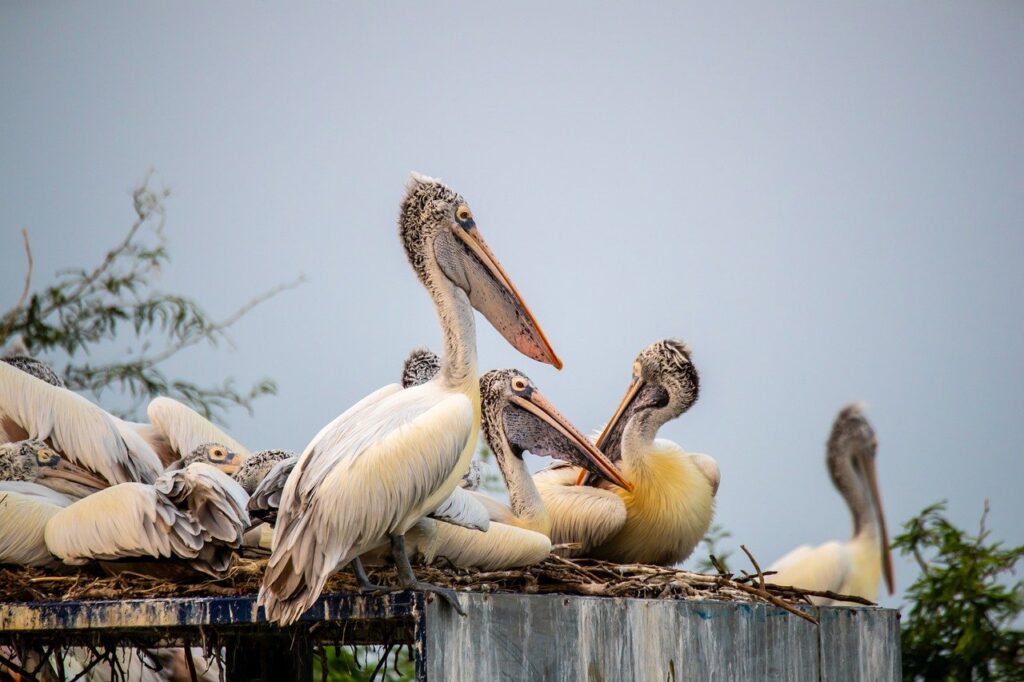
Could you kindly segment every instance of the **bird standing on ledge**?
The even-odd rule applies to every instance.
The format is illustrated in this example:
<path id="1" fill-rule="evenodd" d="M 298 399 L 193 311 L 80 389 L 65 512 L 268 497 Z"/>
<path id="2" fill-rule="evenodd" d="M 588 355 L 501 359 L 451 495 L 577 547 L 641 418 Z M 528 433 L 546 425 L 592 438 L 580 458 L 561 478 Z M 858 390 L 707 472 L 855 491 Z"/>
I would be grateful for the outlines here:
<path id="1" fill-rule="evenodd" d="M 436 592 L 461 612 L 453 591 L 416 580 L 405 549 L 404 532 L 449 497 L 468 468 L 476 443 L 481 418 L 473 308 L 478 309 L 513 346 L 533 359 L 561 368 L 561 364 L 512 282 L 482 238 L 469 207 L 461 196 L 437 180 L 414 174 L 401 207 L 400 234 L 409 262 L 433 300 L 443 332 L 444 351 L 440 373 L 428 383 L 403 390 L 398 384 L 388 385 L 363 399 L 321 430 L 306 448 L 285 484 L 270 558 L 258 599 L 270 622 L 292 623 L 317 600 L 330 573 L 350 562 L 364 589 L 380 589 L 369 582 L 357 557 L 390 540 L 402 588 Z"/>

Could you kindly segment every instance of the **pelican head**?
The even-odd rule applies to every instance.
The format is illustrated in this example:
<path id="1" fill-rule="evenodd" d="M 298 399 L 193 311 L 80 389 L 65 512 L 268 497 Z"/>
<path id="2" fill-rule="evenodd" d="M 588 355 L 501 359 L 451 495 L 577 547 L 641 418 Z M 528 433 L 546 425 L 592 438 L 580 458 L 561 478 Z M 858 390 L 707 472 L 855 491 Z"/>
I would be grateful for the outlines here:
<path id="1" fill-rule="evenodd" d="M 413 174 L 403 201 L 399 220 L 401 237 L 409 261 L 422 283 L 431 291 L 436 291 L 436 276 L 442 276 L 467 295 L 469 303 L 485 317 L 516 349 L 535 360 L 550 364 L 560 369 L 562 365 L 526 304 L 509 277 L 486 243 L 464 198 L 439 181 L 419 174 Z"/>
<path id="2" fill-rule="evenodd" d="M 692 362 L 690 348 L 681 340 L 665 339 L 656 342 L 641 351 L 634 362 L 632 378 L 626 393 L 613 416 L 596 441 L 597 447 L 615 462 L 621 457 L 622 438 L 628 424 L 635 421 L 645 438 L 653 439 L 659 428 L 666 422 L 679 416 L 695 403 L 699 394 L 699 376 Z"/>
<path id="3" fill-rule="evenodd" d="M 0 444 L 0 480 L 35 482 L 57 491 L 77 497 L 82 497 L 107 487 L 108 483 L 91 472 L 69 462 L 42 441 L 31 439 L 13 443 Z"/>
<path id="4" fill-rule="evenodd" d="M 286 459 L 295 457 L 294 453 L 281 450 L 263 450 L 252 454 L 244 459 L 232 476 L 237 483 L 245 490 L 247 494 L 252 495 L 254 491 L 275 465 Z"/>
<path id="5" fill-rule="evenodd" d="M 885 519 L 876 473 L 877 438 L 860 405 L 850 404 L 841 409 L 835 420 L 828 440 L 826 462 L 833 483 L 846 499 L 854 518 L 854 534 L 859 533 L 863 524 L 876 520 L 878 525 L 881 556 L 886 583 L 890 594 L 894 592 L 893 568 Z"/>
<path id="6" fill-rule="evenodd" d="M 66 388 L 65 383 L 57 373 L 47 364 L 28 355 L 10 355 L 0 358 L 0 360 L 47 383 L 60 388 Z"/>
<path id="7" fill-rule="evenodd" d="M 182 469 L 196 462 L 208 463 L 229 475 L 234 474 L 238 469 L 241 461 L 237 454 L 225 446 L 218 443 L 204 443 L 195 448 L 191 453 L 174 462 L 167 467 L 167 471 Z"/>
<path id="8" fill-rule="evenodd" d="M 554 457 L 583 468 L 621 487 L 631 489 L 631 485 L 607 458 L 542 396 L 530 379 L 515 369 L 489 371 L 480 378 L 482 410 L 482 425 L 486 439 L 494 451 L 498 462 L 504 473 L 508 455 L 520 458 L 525 450 L 537 455 Z"/>
<path id="9" fill-rule="evenodd" d="M 425 383 L 431 379 L 440 371 L 441 365 L 440 357 L 426 347 L 418 347 L 411 351 L 403 366 L 401 378 L 401 387 L 407 388 Z"/>

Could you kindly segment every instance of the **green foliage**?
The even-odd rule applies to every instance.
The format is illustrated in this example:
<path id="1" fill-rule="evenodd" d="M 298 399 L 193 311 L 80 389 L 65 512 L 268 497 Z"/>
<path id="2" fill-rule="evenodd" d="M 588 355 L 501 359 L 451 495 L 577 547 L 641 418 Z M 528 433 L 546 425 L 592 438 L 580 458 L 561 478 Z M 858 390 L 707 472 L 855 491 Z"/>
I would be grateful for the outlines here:
<path id="1" fill-rule="evenodd" d="M 497 465 L 496 459 L 491 451 L 486 444 L 481 443 L 477 454 L 483 465 L 483 479 L 481 483 L 481 489 L 494 493 L 502 493 L 506 490 L 505 485 Z"/>
<path id="2" fill-rule="evenodd" d="M 337 647 L 326 646 L 322 649 L 323 657 L 314 656 L 314 667 L 312 679 L 317 680 L 327 679 L 331 682 L 369 682 L 373 680 L 389 681 L 410 680 L 415 678 L 415 667 L 405 647 L 385 647 L 371 646 Z M 325 661 L 328 674 L 324 675 L 323 665 Z"/>
<path id="3" fill-rule="evenodd" d="M 223 320 L 213 320 L 196 301 L 186 296 L 155 290 L 153 281 L 170 260 L 164 231 L 166 190 L 151 189 L 148 177 L 132 194 L 135 218 L 126 236 L 93 268 L 71 268 L 59 271 L 49 285 L 30 293 L 32 257 L 25 235 L 30 267 L 22 300 L 0 318 L 0 348 L 19 336 L 30 354 L 60 353 L 67 359 L 62 375 L 69 389 L 90 394 L 97 400 L 108 390 L 128 399 L 130 406 L 120 412 L 126 416 L 137 412 L 152 396 L 167 395 L 184 400 L 210 418 L 236 404 L 251 411 L 254 399 L 277 392 L 274 382 L 266 378 L 248 387 L 240 387 L 231 378 L 211 386 L 167 377 L 159 365 L 184 349 L 204 342 L 215 347 L 230 341 L 226 331 L 255 306 L 287 288 L 295 287 L 301 280 L 266 291 Z M 120 357 L 112 362 L 94 362 L 103 349 Z"/>
<path id="4" fill-rule="evenodd" d="M 921 574 L 906 592 L 910 608 L 902 627 L 904 677 L 908 680 L 1024 680 L 1024 632 L 1014 628 L 1024 609 L 1024 581 L 1011 582 L 1010 578 L 1024 555 L 1024 546 L 1003 548 L 1002 543 L 989 540 L 990 532 L 984 527 L 989 507 L 987 501 L 977 535 L 972 535 L 953 525 L 944 515 L 945 503 L 931 505 L 904 525 L 904 532 L 894 539 L 894 545 L 902 554 L 912 556 L 920 566 Z"/>
<path id="5" fill-rule="evenodd" d="M 704 573 L 718 574 L 718 569 L 712 561 L 711 557 L 715 558 L 724 571 L 729 572 L 728 560 L 734 551 L 718 547 L 720 543 L 732 537 L 731 532 L 727 531 L 721 524 L 713 522 L 701 542 L 701 547 L 706 551 L 706 555 L 697 560 L 695 567 L 697 571 Z"/>

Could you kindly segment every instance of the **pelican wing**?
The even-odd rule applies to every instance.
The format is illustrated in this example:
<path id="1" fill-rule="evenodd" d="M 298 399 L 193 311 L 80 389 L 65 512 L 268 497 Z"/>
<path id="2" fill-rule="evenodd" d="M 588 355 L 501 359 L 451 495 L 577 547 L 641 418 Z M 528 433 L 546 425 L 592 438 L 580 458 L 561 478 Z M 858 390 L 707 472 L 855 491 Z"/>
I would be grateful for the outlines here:
<path id="1" fill-rule="evenodd" d="M 154 485 L 157 491 L 165 495 L 181 509 L 186 510 L 198 522 L 204 533 L 204 540 L 222 543 L 236 548 L 240 546 L 243 534 L 249 525 L 249 517 L 246 511 L 248 497 L 240 485 L 229 476 L 215 467 L 205 463 L 196 462 L 183 469 L 165 472 Z"/>
<path id="2" fill-rule="evenodd" d="M 130 557 L 179 558 L 194 559 L 203 547 L 203 531 L 198 523 L 152 486 L 135 483 L 124 483 L 93 494 L 59 511 L 46 523 L 45 538 L 48 549 L 68 564 L 82 564 L 94 560 L 111 560 Z"/>
<path id="3" fill-rule="evenodd" d="M 473 430 L 474 412 L 470 399 L 463 394 L 451 394 L 430 383 L 412 388 L 386 387 L 355 405 L 322 430 L 304 451 L 286 484 L 275 530 L 273 553 L 267 567 L 259 599 L 271 621 L 292 622 L 315 601 L 331 571 L 387 540 L 389 534 L 404 532 L 417 519 L 409 520 L 449 481 Z"/>
<path id="4" fill-rule="evenodd" d="M 772 564 L 767 570 L 776 571 L 776 575 L 766 577 L 767 581 L 778 585 L 795 586 L 810 590 L 839 591 L 847 579 L 852 567 L 852 558 L 847 548 L 843 543 L 832 541 L 816 547 L 805 545 L 796 548 Z"/>
<path id="5" fill-rule="evenodd" d="M 478 500 L 478 496 L 458 486 L 447 499 L 434 511 L 429 516 L 434 519 L 465 528 L 480 531 L 486 531 L 489 525 L 490 517 L 488 509 Z"/>
<path id="6" fill-rule="evenodd" d="M 13 564 L 25 566 L 44 566 L 56 564 L 56 560 L 47 548 L 44 537 L 45 526 L 49 519 L 60 511 L 61 507 L 48 500 L 45 494 L 29 492 L 15 492 L 7 490 L 0 492 L 0 564 Z M 36 484 L 28 484 L 40 487 Z"/>
<path id="7" fill-rule="evenodd" d="M 29 497 L 55 505 L 60 508 L 70 505 L 74 500 L 60 492 L 38 483 L 26 481 L 0 481 L 0 494 L 8 492 L 18 493 Z"/>
<path id="8" fill-rule="evenodd" d="M 193 452 L 197 447 L 206 443 L 218 443 L 235 452 L 241 459 L 251 454 L 247 448 L 190 407 L 169 397 L 158 397 L 151 401 L 147 408 L 147 414 L 155 430 L 164 437 L 172 450 L 180 457 Z"/>
<path id="9" fill-rule="evenodd" d="M 277 463 L 260 483 L 249 499 L 247 509 L 253 519 L 258 519 L 268 523 L 275 523 L 283 492 L 286 482 L 298 461 L 298 457 L 291 457 Z"/>
<path id="10" fill-rule="evenodd" d="M 135 481 L 150 483 L 160 474 L 161 468 L 155 453 L 146 444 L 135 441 L 130 445 L 125 440 L 111 416 L 100 408 L 72 391 L 50 385 L 5 363 L 0 363 L 0 425 L 9 436 L 13 426 L 21 430 L 30 437 L 49 442 L 69 460 L 94 472 L 112 483 Z"/>
<path id="11" fill-rule="evenodd" d="M 550 554 L 552 543 L 545 535 L 529 530 L 501 523 L 491 523 L 487 532 L 480 532 L 427 518 L 417 523 L 406 535 L 406 541 L 410 554 L 427 564 L 440 560 L 461 568 L 476 568 L 482 570 L 502 570 L 533 565 L 542 561 Z"/>
<path id="12" fill-rule="evenodd" d="M 600 488 L 574 485 L 580 468 L 561 466 L 548 468 L 536 473 L 533 477 L 552 522 L 550 537 L 554 544 L 572 543 L 580 545 L 579 549 L 570 550 L 569 555 L 577 555 L 603 543 L 622 528 L 626 521 L 627 511 L 622 499 L 614 492 Z"/>

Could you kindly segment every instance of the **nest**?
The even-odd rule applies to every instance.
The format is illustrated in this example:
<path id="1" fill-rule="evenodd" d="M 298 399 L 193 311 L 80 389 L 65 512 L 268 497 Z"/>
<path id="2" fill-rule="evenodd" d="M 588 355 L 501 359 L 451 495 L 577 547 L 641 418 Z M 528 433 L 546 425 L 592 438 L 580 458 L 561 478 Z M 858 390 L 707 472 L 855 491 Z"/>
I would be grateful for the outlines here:
<path id="1" fill-rule="evenodd" d="M 809 613 L 795 607 L 811 603 L 811 596 L 865 605 L 874 605 L 864 598 L 769 584 L 755 559 L 747 552 L 756 573 L 737 576 L 720 569 L 719 574 L 703 574 L 667 567 L 639 564 L 620 564 L 590 559 L 569 559 L 554 555 L 533 566 L 514 570 L 482 571 L 438 565 L 417 568 L 418 578 L 462 592 L 526 594 L 556 594 L 604 597 L 725 601 L 771 603 L 813 623 L 818 621 Z M 88 566 L 58 576 L 34 568 L 0 569 L 0 602 L 106 600 L 146 598 L 249 596 L 258 592 L 266 564 L 266 558 L 238 557 L 223 577 L 214 579 L 181 566 L 172 568 L 164 562 L 146 565 L 108 563 L 101 566 Z M 358 583 L 348 570 L 335 573 L 326 584 L 324 594 L 358 592 Z M 394 567 L 370 567 L 370 579 L 382 585 L 398 584 Z"/>

